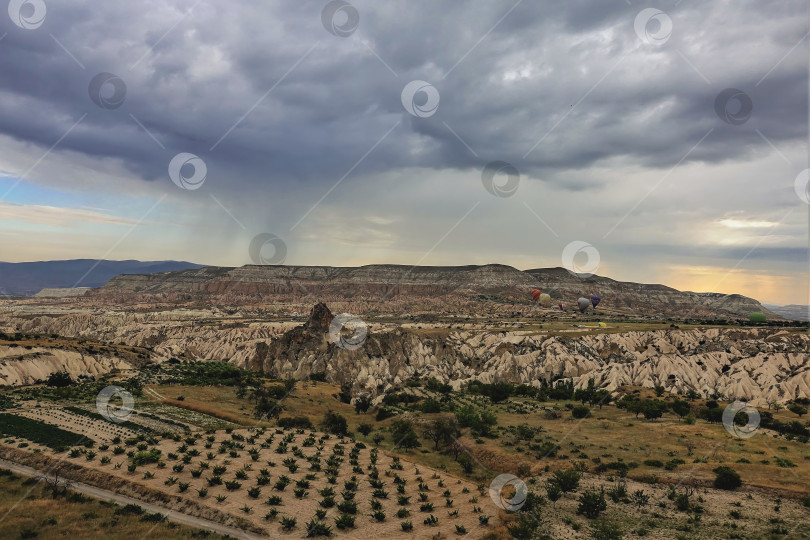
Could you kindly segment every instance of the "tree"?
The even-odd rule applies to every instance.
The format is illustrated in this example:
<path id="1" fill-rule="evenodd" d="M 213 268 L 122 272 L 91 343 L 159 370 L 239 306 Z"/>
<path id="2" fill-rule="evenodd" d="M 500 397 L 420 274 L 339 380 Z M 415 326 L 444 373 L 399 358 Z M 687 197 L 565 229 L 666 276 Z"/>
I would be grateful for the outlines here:
<path id="1" fill-rule="evenodd" d="M 795 403 L 788 406 L 788 410 L 796 414 L 800 417 L 807 413 L 807 409 L 804 407 L 798 404 L 795 404 Z"/>
<path id="2" fill-rule="evenodd" d="M 56 387 L 60 388 L 70 386 L 75 383 L 69 373 L 65 371 L 58 371 L 50 374 L 46 382 L 47 386 Z"/>
<path id="3" fill-rule="evenodd" d="M 643 412 L 644 408 L 644 402 L 637 400 L 633 401 L 627 401 L 625 406 L 628 411 L 634 414 L 636 418 Z"/>
<path id="4" fill-rule="evenodd" d="M 264 396 L 260 398 L 257 402 L 254 409 L 254 416 L 258 418 L 278 418 L 280 414 L 284 409 L 281 401 Z"/>
<path id="5" fill-rule="evenodd" d="M 579 472 L 573 469 L 562 471 L 554 471 L 553 475 L 549 482 L 556 485 L 564 495 L 570 492 L 575 492 L 578 488 L 581 476 Z"/>
<path id="6" fill-rule="evenodd" d="M 474 427 L 478 423 L 479 417 L 475 408 L 471 405 L 467 405 L 457 410 L 455 413 L 458 424 L 462 427 Z"/>
<path id="7" fill-rule="evenodd" d="M 365 436 L 369 435 L 369 433 L 373 430 L 373 426 L 371 424 L 365 423 L 361 423 L 357 428 L 359 432 Z"/>
<path id="8" fill-rule="evenodd" d="M 593 391 L 589 389 L 579 389 L 574 392 L 574 397 L 573 395 L 574 400 L 579 401 L 583 404 L 587 402 L 591 401 Z"/>
<path id="9" fill-rule="evenodd" d="M 422 403 L 421 408 L 422 412 L 426 414 L 437 413 L 441 412 L 441 403 L 433 398 L 428 398 Z"/>
<path id="10" fill-rule="evenodd" d="M 56 499 L 60 496 L 66 494 L 67 490 L 71 488 L 73 484 L 72 481 L 63 477 L 60 477 L 61 467 L 57 467 L 51 475 L 46 474 L 36 477 L 38 481 L 43 481 L 51 492 L 52 498 Z"/>
<path id="11" fill-rule="evenodd" d="M 597 404 L 601 410 L 603 406 L 608 404 L 612 401 L 612 397 L 609 391 L 602 389 L 594 392 L 592 398 L 591 405 Z"/>
<path id="12" fill-rule="evenodd" d="M 393 422 L 391 427 L 393 440 L 395 447 L 401 447 L 407 450 L 421 446 L 418 436 L 413 429 L 413 424 L 409 420 L 400 419 Z"/>
<path id="13" fill-rule="evenodd" d="M 466 446 L 457 439 L 455 439 L 452 444 L 448 445 L 447 452 L 453 455 L 455 461 L 459 461 L 459 455 L 463 453 L 468 453 L 469 451 Z"/>
<path id="14" fill-rule="evenodd" d="M 366 396 L 360 396 L 355 399 L 355 405 L 354 403 L 356 413 L 360 414 L 361 413 L 366 413 L 372 404 L 370 397 Z"/>
<path id="15" fill-rule="evenodd" d="M 498 403 L 503 401 L 510 397 L 514 386 L 505 382 L 499 382 L 488 385 L 486 393 L 493 403 Z"/>
<path id="16" fill-rule="evenodd" d="M 465 473 L 469 475 L 473 471 L 474 467 L 474 463 L 472 459 L 468 453 L 464 453 L 459 456 L 458 461 Z"/>
<path id="17" fill-rule="evenodd" d="M 646 420 L 653 420 L 661 417 L 666 409 L 668 408 L 665 402 L 657 400 L 649 400 L 642 402 L 641 411 Z"/>
<path id="18" fill-rule="evenodd" d="M 681 419 L 686 416 L 690 412 L 691 408 L 689 402 L 684 400 L 678 399 L 671 403 L 670 407 L 675 414 Z"/>
<path id="19" fill-rule="evenodd" d="M 548 481 L 545 487 L 548 499 L 556 505 L 556 501 L 560 499 L 562 495 L 562 492 L 558 484 L 552 481 Z"/>
<path id="20" fill-rule="evenodd" d="M 481 411 L 479 415 L 479 422 L 475 429 L 484 436 L 492 436 L 492 430 L 497 424 L 497 416 L 495 412 L 486 408 L 485 410 Z"/>
<path id="21" fill-rule="evenodd" d="M 728 466 L 721 466 L 714 469 L 713 471 L 716 475 L 714 482 L 714 487 L 719 489 L 730 490 L 734 490 L 742 485 L 742 481 L 739 474 Z"/>
<path id="22" fill-rule="evenodd" d="M 661 385 L 655 385 L 654 389 L 654 393 L 655 393 L 657 397 L 661 397 L 664 393 L 665 392 L 665 388 Z"/>
<path id="23" fill-rule="evenodd" d="M 346 419 L 338 413 L 330 411 L 325 414 L 323 424 L 326 432 L 338 435 L 346 435 L 348 432 L 348 425 Z"/>
<path id="24" fill-rule="evenodd" d="M 439 450 L 439 445 L 449 443 L 455 439 L 459 432 L 455 419 L 448 417 L 440 417 L 427 422 L 424 426 L 422 433 L 424 437 L 434 441 L 434 450 Z"/>

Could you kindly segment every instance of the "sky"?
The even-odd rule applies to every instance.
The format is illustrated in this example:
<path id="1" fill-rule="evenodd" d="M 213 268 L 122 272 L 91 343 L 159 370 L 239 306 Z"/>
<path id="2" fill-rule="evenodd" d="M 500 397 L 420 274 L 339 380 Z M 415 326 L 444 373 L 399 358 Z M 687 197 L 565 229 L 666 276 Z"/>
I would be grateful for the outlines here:
<path id="1" fill-rule="evenodd" d="M 808 86 L 810 7 L 805 0 L 754 1 L 498 0 L 216 2 L 212 0 L 116 2 L 10 0 L 7 17 L 0 13 L 0 260 L 11 262 L 79 258 L 178 260 L 229 266 L 255 263 L 351 266 L 378 263 L 445 265 L 501 263 L 523 269 L 560 266 L 622 280 L 665 284 L 684 290 L 741 293 L 772 304 L 809 303 Z"/>

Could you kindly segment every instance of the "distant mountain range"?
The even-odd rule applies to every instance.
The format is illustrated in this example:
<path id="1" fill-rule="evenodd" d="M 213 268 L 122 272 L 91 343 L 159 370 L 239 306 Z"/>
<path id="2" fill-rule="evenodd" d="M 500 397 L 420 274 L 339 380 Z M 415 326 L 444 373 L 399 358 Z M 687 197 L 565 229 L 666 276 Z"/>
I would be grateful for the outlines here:
<path id="1" fill-rule="evenodd" d="M 782 306 L 778 305 L 764 304 L 762 305 L 772 312 L 777 314 L 787 319 L 803 321 L 810 321 L 810 305 L 797 305 L 795 304 Z"/>
<path id="2" fill-rule="evenodd" d="M 208 303 L 214 298 L 224 304 L 249 304 L 258 301 L 276 305 L 309 301 L 317 299 L 327 302 L 353 302 L 356 309 L 364 311 L 373 305 L 390 312 L 424 311 L 429 305 L 435 304 L 433 311 L 480 313 L 498 311 L 508 313 L 529 303 L 531 289 L 539 288 L 551 295 L 554 309 L 560 301 L 573 310 L 579 297 L 601 296 L 603 302 L 598 310 L 629 314 L 692 317 L 747 318 L 751 312 L 762 311 L 770 318 L 779 318 L 754 299 L 734 294 L 682 292 L 667 286 L 622 282 L 599 276 L 581 277 L 561 268 L 532 269 L 523 271 L 507 265 L 490 264 L 478 266 L 434 266 L 372 265 L 356 267 L 304 266 L 276 266 L 210 267 L 148 275 L 122 275 L 111 280 L 104 286 L 89 293 L 93 298 L 118 302 L 185 301 Z"/>
<path id="3" fill-rule="evenodd" d="M 0 262 L 0 294 L 8 296 L 26 296 L 33 295 L 46 288 L 100 287 L 116 276 L 123 274 L 151 274 L 161 272 L 201 268 L 202 265 L 181 261 L 145 261 L 129 260 L 119 261 L 88 259 L 12 263 Z"/>

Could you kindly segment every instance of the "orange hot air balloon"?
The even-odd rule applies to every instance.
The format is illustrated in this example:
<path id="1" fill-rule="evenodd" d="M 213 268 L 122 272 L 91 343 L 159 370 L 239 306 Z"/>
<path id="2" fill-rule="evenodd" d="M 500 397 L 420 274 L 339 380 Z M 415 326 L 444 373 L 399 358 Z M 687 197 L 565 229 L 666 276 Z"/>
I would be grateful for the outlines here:
<path id="1" fill-rule="evenodd" d="M 534 289 L 531 291 L 531 295 L 533 299 L 533 301 L 537 302 L 539 298 L 542 293 L 542 291 L 538 289 Z"/>

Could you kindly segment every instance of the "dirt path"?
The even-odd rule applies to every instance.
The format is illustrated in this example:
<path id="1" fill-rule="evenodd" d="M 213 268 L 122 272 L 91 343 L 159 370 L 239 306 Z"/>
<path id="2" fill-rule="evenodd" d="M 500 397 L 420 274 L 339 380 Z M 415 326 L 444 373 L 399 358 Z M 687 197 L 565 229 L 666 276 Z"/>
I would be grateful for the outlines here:
<path id="1" fill-rule="evenodd" d="M 216 533 L 246 540 L 258 540 L 265 537 L 260 536 L 235 528 L 226 526 L 215 522 L 169 510 L 163 507 L 92 486 L 77 482 L 72 482 L 70 489 L 93 497 L 112 501 L 122 504 L 137 504 L 147 511 L 164 515 L 169 520 L 199 528 L 209 530 Z M 33 468 L 2 459 L 0 459 L 0 467 L 8 469 L 16 473 L 32 477 L 41 477 L 43 473 Z M 51 475 L 46 475 L 51 479 Z"/>

